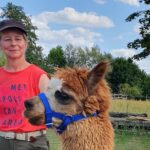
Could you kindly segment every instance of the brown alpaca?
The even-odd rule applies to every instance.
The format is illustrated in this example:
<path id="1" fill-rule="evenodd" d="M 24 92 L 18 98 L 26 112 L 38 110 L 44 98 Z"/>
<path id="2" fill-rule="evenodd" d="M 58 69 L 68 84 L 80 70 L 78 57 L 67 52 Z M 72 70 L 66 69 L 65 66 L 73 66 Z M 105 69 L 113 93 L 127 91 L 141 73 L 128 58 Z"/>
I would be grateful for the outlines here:
<path id="1" fill-rule="evenodd" d="M 104 61 L 97 65 L 90 71 L 86 69 L 76 68 L 58 69 L 54 75 L 49 82 L 48 89 L 45 94 L 51 107 L 55 112 L 59 112 L 68 115 L 82 114 L 87 117 L 87 118 L 74 122 L 68 125 L 64 131 L 59 135 L 61 139 L 62 143 L 62 150 L 113 150 L 113 146 L 114 140 L 113 142 L 114 135 L 112 126 L 109 118 L 108 111 L 109 110 L 111 97 L 110 90 L 104 78 L 107 71 L 108 66 L 108 62 Z M 26 110 L 24 114 L 29 120 L 32 124 L 36 125 L 40 125 L 45 123 L 45 112 L 43 104 L 38 96 L 33 98 L 25 102 Z M 54 126 L 58 127 L 63 120 L 56 118 L 52 118 Z M 93 116 L 91 115 L 96 112 L 98 116 Z"/>

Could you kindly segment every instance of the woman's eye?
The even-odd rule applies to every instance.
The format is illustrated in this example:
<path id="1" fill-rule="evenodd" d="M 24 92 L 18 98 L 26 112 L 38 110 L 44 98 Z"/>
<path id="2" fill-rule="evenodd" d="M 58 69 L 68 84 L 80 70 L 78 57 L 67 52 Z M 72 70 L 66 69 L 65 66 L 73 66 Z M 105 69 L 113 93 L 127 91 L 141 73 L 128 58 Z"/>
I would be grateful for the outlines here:
<path id="1" fill-rule="evenodd" d="M 22 40 L 22 38 L 16 38 L 17 42 L 18 41 Z"/>
<path id="2" fill-rule="evenodd" d="M 8 38 L 5 38 L 4 41 L 10 41 L 12 39 Z"/>

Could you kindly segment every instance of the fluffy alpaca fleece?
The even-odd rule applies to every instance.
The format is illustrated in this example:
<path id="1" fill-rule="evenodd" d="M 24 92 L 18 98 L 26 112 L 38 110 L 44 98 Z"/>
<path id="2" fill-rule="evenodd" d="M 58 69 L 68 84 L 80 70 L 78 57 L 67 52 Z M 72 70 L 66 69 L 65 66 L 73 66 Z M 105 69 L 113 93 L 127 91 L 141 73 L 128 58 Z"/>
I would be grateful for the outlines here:
<path id="1" fill-rule="evenodd" d="M 45 93 L 52 108 L 56 112 L 60 112 L 69 115 L 79 114 L 81 113 L 87 116 L 88 118 L 75 122 L 67 126 L 64 132 L 59 135 L 61 139 L 62 143 L 62 150 L 113 150 L 114 134 L 112 126 L 109 117 L 108 112 L 109 110 L 111 97 L 110 90 L 104 78 L 107 71 L 108 66 L 108 62 L 103 61 L 97 65 L 90 71 L 88 69 L 78 68 L 74 68 L 58 69 L 54 75 L 49 82 L 48 89 Z M 39 99 L 39 97 L 33 97 L 33 98 L 25 102 L 26 110 L 24 114 L 29 120 L 32 124 L 36 125 L 40 125 L 45 123 L 44 109 L 43 105 Z M 53 123 L 57 126 L 60 124 L 61 120 L 53 118 Z M 94 112 L 98 112 L 98 116 L 90 117 Z"/>

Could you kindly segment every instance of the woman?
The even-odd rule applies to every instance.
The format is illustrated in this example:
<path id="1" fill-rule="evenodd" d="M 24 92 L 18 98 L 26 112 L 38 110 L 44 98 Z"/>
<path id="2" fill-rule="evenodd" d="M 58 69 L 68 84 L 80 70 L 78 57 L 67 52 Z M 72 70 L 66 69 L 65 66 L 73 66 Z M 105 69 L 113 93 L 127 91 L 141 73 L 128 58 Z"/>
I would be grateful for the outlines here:
<path id="1" fill-rule="evenodd" d="M 0 68 L 0 149 L 5 150 L 48 150 L 47 142 L 46 137 L 46 126 L 34 126 L 29 123 L 23 116 L 24 106 L 24 101 L 29 98 L 36 95 L 42 91 L 46 90 L 47 86 L 48 78 L 46 72 L 34 65 L 26 61 L 25 57 L 25 53 L 28 45 L 27 38 L 27 33 L 24 25 L 20 22 L 13 20 L 4 20 L 0 22 L 0 48 L 6 57 L 6 65 Z"/>

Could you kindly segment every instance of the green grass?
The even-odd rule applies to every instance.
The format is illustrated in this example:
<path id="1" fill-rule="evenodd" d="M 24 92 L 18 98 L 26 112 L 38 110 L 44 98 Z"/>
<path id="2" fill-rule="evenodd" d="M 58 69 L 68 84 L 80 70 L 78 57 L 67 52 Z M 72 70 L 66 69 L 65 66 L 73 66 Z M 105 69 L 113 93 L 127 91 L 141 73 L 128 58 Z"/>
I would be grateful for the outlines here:
<path id="1" fill-rule="evenodd" d="M 123 130 L 125 131 L 116 131 L 115 134 L 115 149 L 113 150 L 150 150 L 150 131 L 149 133 L 147 132 L 148 133 L 138 130 L 140 131 L 127 131 Z M 48 138 L 50 142 L 50 150 L 61 150 L 61 146 L 60 141 L 54 132 L 55 131 L 49 130 L 48 133 Z"/>
<path id="2" fill-rule="evenodd" d="M 149 143 L 150 138 L 150 134 L 146 133 L 142 131 L 135 132 L 127 131 L 123 131 L 121 132 L 116 132 L 115 137 L 115 150 L 150 150 L 150 141 Z"/>
<path id="3" fill-rule="evenodd" d="M 60 140 L 54 131 L 55 130 L 49 129 L 48 130 L 47 136 L 49 141 L 50 146 L 50 150 L 61 150 L 61 144 Z"/>

